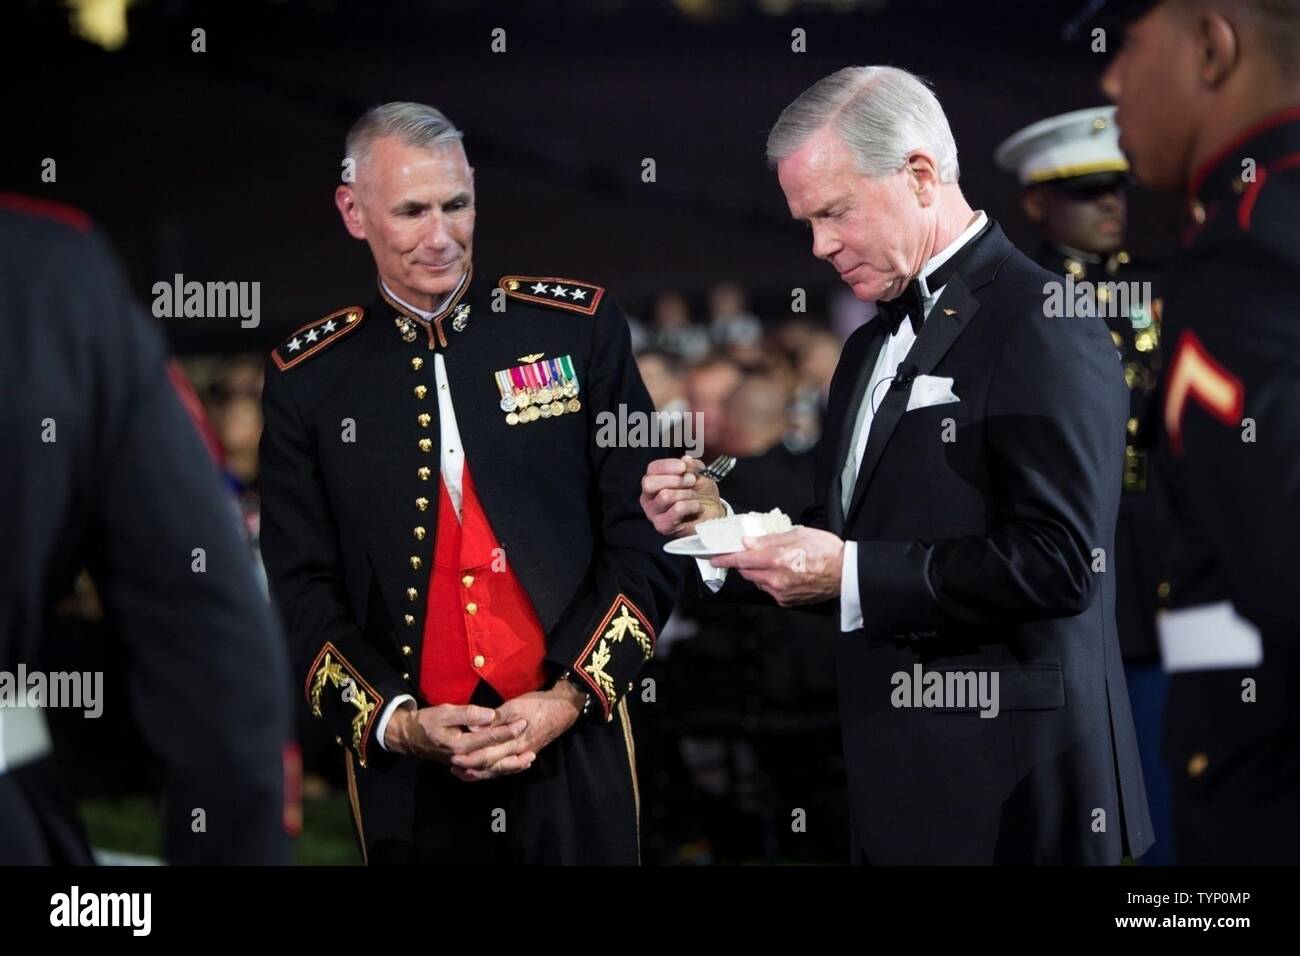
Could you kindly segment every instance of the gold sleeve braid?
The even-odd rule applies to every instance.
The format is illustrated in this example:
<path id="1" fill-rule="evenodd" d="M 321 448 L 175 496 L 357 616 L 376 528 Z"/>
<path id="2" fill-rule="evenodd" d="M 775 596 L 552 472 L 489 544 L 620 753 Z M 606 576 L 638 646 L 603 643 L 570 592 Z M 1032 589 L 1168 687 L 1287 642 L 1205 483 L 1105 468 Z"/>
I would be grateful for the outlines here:
<path id="1" fill-rule="evenodd" d="M 655 632 L 635 603 L 620 593 L 596 628 L 573 669 L 574 673 L 581 674 L 596 695 L 606 721 L 612 720 L 615 708 L 622 693 L 621 688 L 631 689 L 630 677 L 653 655 Z"/>
<path id="2" fill-rule="evenodd" d="M 351 718 L 351 748 L 356 754 L 362 767 L 365 767 L 370 727 L 380 710 L 384 699 L 358 673 L 332 643 L 327 642 L 321 650 L 309 671 L 307 681 L 309 702 L 313 716 L 324 718 L 324 707 L 330 700 L 325 694 L 327 688 L 339 691 L 339 703 L 352 706 L 356 711 Z"/>

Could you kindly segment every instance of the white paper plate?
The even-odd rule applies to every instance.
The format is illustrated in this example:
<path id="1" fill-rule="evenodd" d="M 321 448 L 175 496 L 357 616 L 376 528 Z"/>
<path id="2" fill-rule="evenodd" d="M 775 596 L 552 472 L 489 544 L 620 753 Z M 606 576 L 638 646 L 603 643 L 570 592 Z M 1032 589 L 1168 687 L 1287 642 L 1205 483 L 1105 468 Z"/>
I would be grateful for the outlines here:
<path id="1" fill-rule="evenodd" d="M 722 551 L 710 550 L 703 545 L 698 534 L 670 541 L 663 547 L 668 554 L 698 558 L 708 558 L 724 554 L 743 552 L 743 547 L 732 550 Z"/>

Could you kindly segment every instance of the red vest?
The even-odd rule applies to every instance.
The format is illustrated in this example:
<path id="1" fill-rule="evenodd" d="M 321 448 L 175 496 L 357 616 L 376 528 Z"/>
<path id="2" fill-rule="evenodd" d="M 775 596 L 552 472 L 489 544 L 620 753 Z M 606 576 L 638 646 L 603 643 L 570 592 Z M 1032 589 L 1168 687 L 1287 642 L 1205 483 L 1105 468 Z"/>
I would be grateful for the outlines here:
<path id="1" fill-rule="evenodd" d="M 505 700 L 539 689 L 544 685 L 545 635 L 528 595 L 515 575 L 481 507 L 466 462 L 462 477 L 462 511 L 458 520 L 444 482 L 439 482 L 438 513 L 423 637 L 419 687 L 429 704 L 467 704 L 481 678 Z"/>

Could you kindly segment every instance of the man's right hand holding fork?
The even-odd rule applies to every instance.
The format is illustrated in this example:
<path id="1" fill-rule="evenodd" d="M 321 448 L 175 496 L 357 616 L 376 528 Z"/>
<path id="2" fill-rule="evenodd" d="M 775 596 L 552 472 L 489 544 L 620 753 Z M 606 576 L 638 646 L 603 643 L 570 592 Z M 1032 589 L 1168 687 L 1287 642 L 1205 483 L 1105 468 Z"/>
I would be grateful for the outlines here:
<path id="1" fill-rule="evenodd" d="M 665 536 L 681 538 L 694 534 L 696 522 L 727 516 L 728 511 L 719 494 L 717 482 L 705 472 L 703 460 L 687 456 L 675 458 L 658 459 L 650 462 L 641 484 L 640 504 L 647 517 L 658 531 Z"/>

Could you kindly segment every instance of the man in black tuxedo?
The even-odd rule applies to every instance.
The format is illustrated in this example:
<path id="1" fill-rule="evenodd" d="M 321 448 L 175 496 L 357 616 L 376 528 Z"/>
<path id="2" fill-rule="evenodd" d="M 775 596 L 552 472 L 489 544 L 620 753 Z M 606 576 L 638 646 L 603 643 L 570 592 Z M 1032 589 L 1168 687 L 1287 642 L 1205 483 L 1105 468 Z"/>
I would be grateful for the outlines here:
<path id="1" fill-rule="evenodd" d="M 1119 363 L 1102 319 L 1055 316 L 1046 303 L 1058 279 L 1015 250 L 997 225 L 970 208 L 959 187 L 955 145 L 939 102 L 922 82 L 901 69 L 869 67 L 844 69 L 813 85 L 782 113 L 767 145 L 793 217 L 812 229 L 814 254 L 832 264 L 859 299 L 878 302 L 879 314 L 848 340 L 832 385 L 813 505 L 793 532 L 746 540 L 745 551 L 712 559 L 713 568 L 732 569 L 783 607 L 799 606 L 839 616 L 838 673 L 855 861 L 877 863 L 1114 863 L 1147 850 L 1152 836 L 1115 629 L 1115 584 L 1107 569 L 1116 523 L 1128 401 Z M 662 534 L 691 534 L 697 521 L 725 513 L 716 483 L 699 475 L 698 461 L 680 458 L 653 463 L 643 480 L 641 506 Z M 734 573 L 723 592 L 741 595 Z M 706 581 L 723 574 L 701 562 Z"/>

